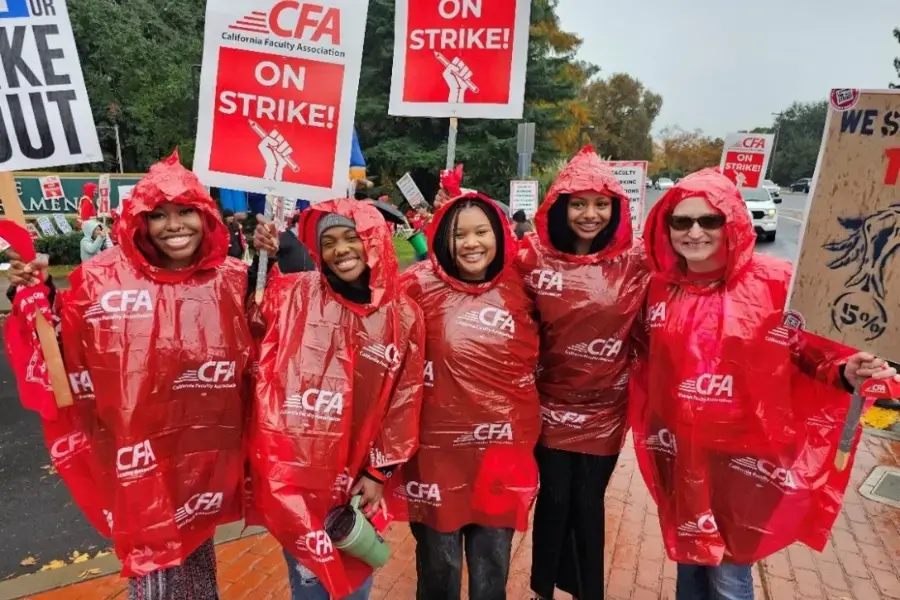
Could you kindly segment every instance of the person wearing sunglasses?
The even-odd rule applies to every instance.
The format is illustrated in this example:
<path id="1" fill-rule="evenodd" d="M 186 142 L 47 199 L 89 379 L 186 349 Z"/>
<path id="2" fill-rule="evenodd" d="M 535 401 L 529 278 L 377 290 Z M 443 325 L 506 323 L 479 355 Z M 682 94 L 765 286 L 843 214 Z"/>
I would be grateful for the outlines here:
<path id="1" fill-rule="evenodd" d="M 643 327 L 639 318 L 650 275 L 642 241 L 634 238 L 628 197 L 610 169 L 602 161 L 590 145 L 577 154 L 559 174 L 535 216 L 536 232 L 525 234 L 518 263 L 540 321 L 540 366 L 537 377 L 542 413 L 541 439 L 535 450 L 541 482 L 535 509 L 530 587 L 538 598 L 552 599 L 556 587 L 582 600 L 604 598 L 604 496 L 625 439 L 628 395 L 627 388 L 628 372 L 634 350 L 633 327 Z"/>
<path id="2" fill-rule="evenodd" d="M 896 371 L 882 360 L 792 328 L 784 312 L 792 270 L 788 261 L 754 253 L 755 232 L 738 188 L 716 169 L 706 169 L 685 178 L 655 204 L 646 221 L 645 237 L 653 274 L 649 287 L 646 312 L 647 351 L 635 362 L 630 383 L 630 420 L 639 467 L 656 503 L 667 554 L 678 564 L 676 600 L 753 600 L 752 564 L 798 541 L 821 551 L 838 514 L 851 469 L 837 470 L 833 461 L 850 400 L 849 392 L 864 379 L 897 377 Z"/>

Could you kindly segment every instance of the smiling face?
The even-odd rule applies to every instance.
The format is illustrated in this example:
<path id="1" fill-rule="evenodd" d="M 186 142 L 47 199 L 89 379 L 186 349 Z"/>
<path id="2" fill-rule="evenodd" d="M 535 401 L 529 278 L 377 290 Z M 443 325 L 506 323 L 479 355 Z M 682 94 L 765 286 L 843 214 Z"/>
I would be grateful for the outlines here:
<path id="1" fill-rule="evenodd" d="M 166 202 L 145 215 L 150 240 L 163 257 L 163 267 L 173 269 L 184 268 L 191 265 L 197 250 L 201 243 L 203 235 L 203 221 L 199 212 L 191 206 Z"/>
<path id="2" fill-rule="evenodd" d="M 452 236 L 450 252 L 453 256 L 455 245 L 455 259 L 461 278 L 470 281 L 484 281 L 488 268 L 495 259 L 497 252 L 497 242 L 495 233 L 487 216 L 480 208 L 473 206 L 459 210 L 456 226 Z"/>
<path id="3" fill-rule="evenodd" d="M 567 217 L 569 226 L 576 235 L 576 249 L 588 249 L 595 238 L 609 223 L 612 218 L 612 201 L 609 197 L 593 192 L 581 192 L 572 195 L 568 202 Z"/>
<path id="4" fill-rule="evenodd" d="M 692 197 L 681 201 L 675 208 L 669 218 L 670 239 L 675 252 L 685 259 L 689 270 L 699 273 L 717 270 L 725 265 L 724 244 L 724 233 L 725 217 L 701 197 Z"/>
<path id="5" fill-rule="evenodd" d="M 320 237 L 322 261 L 337 277 L 346 283 L 352 284 L 358 282 L 366 268 L 366 253 L 363 242 L 355 229 L 343 226 L 335 226 L 324 231 Z"/>

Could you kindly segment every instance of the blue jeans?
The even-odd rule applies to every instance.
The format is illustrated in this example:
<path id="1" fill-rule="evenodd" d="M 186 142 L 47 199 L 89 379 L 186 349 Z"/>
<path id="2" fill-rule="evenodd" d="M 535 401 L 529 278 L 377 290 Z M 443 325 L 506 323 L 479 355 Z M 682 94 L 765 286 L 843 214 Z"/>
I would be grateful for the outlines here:
<path id="1" fill-rule="evenodd" d="M 752 575 L 752 565 L 739 565 L 723 563 L 719 567 L 678 564 L 677 569 L 676 600 L 754 600 L 754 591 Z"/>
<path id="2" fill-rule="evenodd" d="M 288 567 L 288 572 L 291 591 L 291 600 L 332 600 L 326 589 L 311 571 L 302 566 L 292 555 L 284 550 L 284 554 Z M 341 600 L 368 600 L 374 578 L 370 577 L 358 590 Z"/>

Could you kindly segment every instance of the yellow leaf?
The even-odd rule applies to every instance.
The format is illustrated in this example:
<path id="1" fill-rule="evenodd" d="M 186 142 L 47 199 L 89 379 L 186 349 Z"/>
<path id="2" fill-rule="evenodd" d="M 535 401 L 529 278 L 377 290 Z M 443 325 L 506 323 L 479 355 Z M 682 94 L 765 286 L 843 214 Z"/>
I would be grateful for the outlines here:
<path id="1" fill-rule="evenodd" d="M 76 564 L 85 562 L 89 560 L 91 555 L 87 554 L 81 554 L 77 556 L 73 556 L 72 561 L 73 564 Z"/>
<path id="2" fill-rule="evenodd" d="M 101 573 L 100 569 L 96 568 L 92 569 L 90 569 L 83 572 L 79 574 L 79 578 L 82 579 L 86 578 L 86 577 L 99 575 Z"/>
<path id="3" fill-rule="evenodd" d="M 112 553 L 108 551 L 99 551 L 95 556 L 94 558 L 101 558 L 107 556 L 108 556 Z"/>
<path id="4" fill-rule="evenodd" d="M 65 562 L 61 560 L 54 560 L 49 563 L 41 567 L 40 571 L 44 571 L 53 570 L 66 566 Z"/>
<path id="5" fill-rule="evenodd" d="M 31 566 L 35 565 L 37 561 L 34 557 L 29 556 L 20 562 L 20 565 L 24 567 L 25 566 Z"/>

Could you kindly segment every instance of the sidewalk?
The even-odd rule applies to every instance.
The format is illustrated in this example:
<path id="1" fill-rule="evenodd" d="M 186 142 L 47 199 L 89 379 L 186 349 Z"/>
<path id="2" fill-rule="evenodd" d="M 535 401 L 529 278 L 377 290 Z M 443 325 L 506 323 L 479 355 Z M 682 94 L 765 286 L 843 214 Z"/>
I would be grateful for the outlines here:
<path id="1" fill-rule="evenodd" d="M 829 546 L 819 555 L 802 546 L 792 547 L 759 564 L 755 570 L 756 600 L 879 600 L 900 599 L 900 510 L 862 498 L 857 489 L 876 465 L 900 465 L 900 443 L 866 435 L 861 443 L 842 513 L 837 520 Z M 674 600 L 675 565 L 666 559 L 656 518 L 656 509 L 637 470 L 631 445 L 624 450 L 607 495 L 606 575 L 608 600 Z M 265 533 L 218 546 L 221 600 L 289 600 L 285 567 L 278 543 Z M 376 576 L 372 600 L 412 600 L 415 595 L 414 541 L 405 525 L 393 525 L 386 535 L 393 548 L 393 558 Z M 34 600 L 106 600 L 126 598 L 125 585 L 116 574 L 29 597 Z M 530 534 L 516 535 L 508 591 L 510 600 L 530 599 L 528 584 L 531 550 Z"/>

